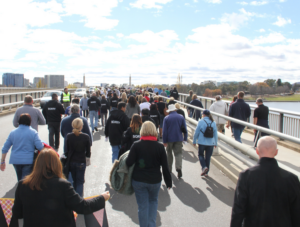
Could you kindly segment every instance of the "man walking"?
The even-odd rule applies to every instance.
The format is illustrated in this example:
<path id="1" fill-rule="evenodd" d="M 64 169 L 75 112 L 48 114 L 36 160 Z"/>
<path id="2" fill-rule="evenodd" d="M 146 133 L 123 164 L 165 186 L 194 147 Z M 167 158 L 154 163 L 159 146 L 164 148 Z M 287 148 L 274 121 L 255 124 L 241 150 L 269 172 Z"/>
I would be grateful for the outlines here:
<path id="1" fill-rule="evenodd" d="M 110 115 L 107 121 L 105 128 L 105 134 L 106 138 L 109 138 L 109 141 L 112 148 L 112 163 L 114 163 L 114 161 L 118 159 L 119 151 L 121 147 L 121 142 L 123 133 L 127 130 L 130 124 L 130 120 L 129 119 L 125 113 L 126 105 L 127 104 L 123 102 L 119 102 L 117 110 L 111 110 Z"/>
<path id="2" fill-rule="evenodd" d="M 201 120 L 201 111 L 196 109 L 196 111 L 194 108 L 190 107 L 188 107 L 188 115 L 192 117 L 193 117 L 193 114 L 197 122 L 198 121 L 200 117 Z M 201 101 L 197 99 L 197 95 L 195 93 L 192 97 L 192 102 L 191 100 L 190 105 L 193 105 L 197 107 L 203 108 L 202 102 Z M 195 111 L 195 116 L 194 114 Z"/>
<path id="3" fill-rule="evenodd" d="M 160 94 L 161 96 L 168 97 L 167 92 L 166 94 L 165 90 L 164 88 Z"/>
<path id="4" fill-rule="evenodd" d="M 169 112 L 169 115 L 164 118 L 163 127 L 163 143 L 164 145 L 167 149 L 167 154 L 168 164 L 170 172 L 172 172 L 173 156 L 172 151 L 173 151 L 175 158 L 175 163 L 176 171 L 178 172 L 177 177 L 180 179 L 182 176 L 182 143 L 183 141 L 187 141 L 187 129 L 185 120 L 182 115 L 178 114 L 176 111 L 175 105 L 172 104 L 168 106 L 168 108 L 167 112 Z M 183 132 L 184 134 L 184 139 L 183 136 Z"/>
<path id="5" fill-rule="evenodd" d="M 223 101 L 220 99 L 223 98 L 219 95 L 218 95 L 215 97 L 216 101 L 211 106 L 209 110 L 213 112 L 215 112 L 223 115 L 228 116 L 229 112 L 227 104 Z M 218 132 L 225 133 L 225 128 L 224 126 L 226 123 L 228 121 L 223 118 L 216 116 L 215 115 L 214 119 L 216 123 Z"/>
<path id="6" fill-rule="evenodd" d="M 293 227 L 300 226 L 300 217 L 299 213 L 300 209 L 300 184 L 297 176 L 287 171 L 280 168 L 275 158 L 278 152 L 276 139 L 267 136 L 261 138 L 258 142 L 256 152 L 260 158 L 258 164 L 240 173 L 235 192 L 234 202 L 232 210 L 231 227 L 251 226 L 260 227 L 272 226 L 273 227 Z"/>
<path id="7" fill-rule="evenodd" d="M 19 125 L 18 121 L 19 123 L 20 115 L 26 113 L 27 113 L 30 115 L 31 119 L 31 127 L 37 131 L 38 131 L 38 125 L 45 125 L 46 123 L 45 119 L 39 109 L 33 107 L 33 100 L 31 96 L 30 95 L 26 95 L 24 101 L 24 105 L 16 110 L 13 121 L 13 124 L 16 129 Z"/>
<path id="8" fill-rule="evenodd" d="M 259 97 L 256 101 L 256 103 L 258 106 L 259 107 L 254 110 L 254 117 L 253 124 L 269 129 L 268 116 L 269 118 L 269 108 L 263 104 L 263 100 L 260 98 Z M 261 132 L 261 135 L 257 135 L 257 130 L 254 130 L 255 137 L 254 136 L 254 141 L 256 140 L 257 142 L 260 137 L 260 136 L 264 136 L 268 135 L 268 134 Z M 256 139 L 256 137 L 257 137 L 259 138 Z M 256 147 L 256 144 L 255 145 Z"/>
<path id="9" fill-rule="evenodd" d="M 174 97 L 175 100 L 178 100 L 179 95 L 177 90 L 175 86 L 174 88 L 170 93 L 170 97 Z"/>
<path id="10" fill-rule="evenodd" d="M 69 105 L 70 107 L 71 99 L 71 95 L 68 91 L 68 88 L 64 88 L 64 91 L 61 95 L 61 102 L 63 105 L 65 110 Z"/>
<path id="11" fill-rule="evenodd" d="M 243 100 L 244 96 L 244 92 L 241 91 L 237 93 L 238 98 L 231 106 L 229 112 L 229 116 L 233 118 L 235 118 L 242 121 L 247 121 L 247 118 L 249 118 L 251 114 L 250 106 Z M 233 132 L 235 140 L 241 143 L 242 143 L 241 139 L 241 135 L 245 127 L 245 126 L 232 122 L 231 121 L 231 125 Z"/>
<path id="12" fill-rule="evenodd" d="M 185 102 L 188 104 L 190 104 L 192 100 L 193 92 L 192 90 L 189 91 L 189 95 L 186 99 Z M 187 107 L 188 112 L 188 116 L 191 117 L 192 117 L 193 114 L 190 110 L 189 112 L 189 107 Z"/>
<path id="13" fill-rule="evenodd" d="M 65 111 L 63 107 L 58 101 L 58 97 L 56 93 L 52 93 L 52 100 L 46 103 L 44 107 L 42 112 L 45 118 L 48 125 L 49 135 L 49 144 L 52 148 L 53 147 L 57 152 L 59 147 L 60 131 L 61 116 L 65 113 Z M 55 139 L 54 141 L 54 137 L 55 135 Z"/>
<path id="14" fill-rule="evenodd" d="M 92 96 L 88 101 L 89 112 L 91 128 L 92 129 L 92 133 L 94 133 L 94 130 L 98 131 L 97 127 L 98 125 L 98 111 L 101 106 L 100 100 L 96 97 L 96 93 L 94 92 L 92 95 Z M 94 121 L 95 119 L 95 123 Z"/>

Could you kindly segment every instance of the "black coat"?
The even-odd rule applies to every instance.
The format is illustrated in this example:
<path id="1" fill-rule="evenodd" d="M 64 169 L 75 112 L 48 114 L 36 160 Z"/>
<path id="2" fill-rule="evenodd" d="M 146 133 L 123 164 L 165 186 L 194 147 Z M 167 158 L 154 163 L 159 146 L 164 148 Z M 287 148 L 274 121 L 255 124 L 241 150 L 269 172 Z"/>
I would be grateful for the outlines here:
<path id="1" fill-rule="evenodd" d="M 44 185 L 41 190 L 43 191 L 31 190 L 28 185 L 24 185 L 22 180 L 19 182 L 16 190 L 13 211 L 14 216 L 19 219 L 24 219 L 24 227 L 75 227 L 75 221 L 73 211 L 77 212 L 79 214 L 90 214 L 105 207 L 105 201 L 102 195 L 87 201 L 80 197 L 68 181 L 57 177 L 52 178 L 44 181 Z"/>
<path id="2" fill-rule="evenodd" d="M 110 108 L 109 105 L 108 101 L 105 99 L 101 99 L 100 104 L 101 102 L 101 112 L 102 114 L 106 114 L 108 109 Z"/>
<path id="3" fill-rule="evenodd" d="M 138 131 L 133 133 L 131 127 L 127 127 L 129 128 L 123 133 L 121 144 L 121 149 L 120 149 L 118 158 L 123 155 L 126 151 L 130 150 L 131 147 L 134 142 L 140 140 L 141 136 L 140 137 L 140 132 L 141 126 Z"/>
<path id="4" fill-rule="evenodd" d="M 150 113 L 149 113 L 151 120 L 152 118 L 155 122 L 156 129 L 157 128 L 158 128 L 160 124 L 160 114 L 158 110 L 150 110 Z"/>
<path id="5" fill-rule="evenodd" d="M 175 89 L 170 92 L 170 97 L 174 97 L 175 100 L 178 100 L 179 95 L 177 90 Z"/>
<path id="6" fill-rule="evenodd" d="M 237 101 L 232 104 L 229 111 L 229 116 L 235 118 L 239 120 L 246 121 L 247 121 L 247 118 L 249 118 L 251 114 L 251 110 L 249 104 L 248 104 L 242 99 L 237 99 Z M 245 126 L 232 122 L 231 123 L 232 128 L 243 129 Z"/>
<path id="7" fill-rule="evenodd" d="M 47 124 L 50 122 L 61 122 L 61 115 L 66 113 L 65 112 L 65 111 L 61 103 L 60 103 L 56 100 L 49 100 L 45 105 L 42 111 L 42 113 L 44 116 Z"/>
<path id="8" fill-rule="evenodd" d="M 100 100 L 95 96 L 92 96 L 89 100 L 88 98 L 88 103 L 89 111 L 98 111 L 101 106 Z"/>
<path id="9" fill-rule="evenodd" d="M 234 203 L 232 211 L 231 227 L 241 227 L 244 219 L 244 227 L 300 227 L 300 184 L 297 176 L 287 171 L 280 168 L 277 163 L 276 159 L 272 158 L 261 158 L 258 163 L 258 164 L 240 173 L 235 193 Z"/>

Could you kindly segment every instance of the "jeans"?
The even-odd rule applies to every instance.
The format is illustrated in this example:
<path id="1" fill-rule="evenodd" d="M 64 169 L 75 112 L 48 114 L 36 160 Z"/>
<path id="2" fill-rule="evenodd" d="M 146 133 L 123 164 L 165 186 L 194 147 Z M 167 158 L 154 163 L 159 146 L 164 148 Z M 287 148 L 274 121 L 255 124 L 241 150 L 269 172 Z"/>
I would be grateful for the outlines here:
<path id="1" fill-rule="evenodd" d="M 71 161 L 69 169 L 70 173 L 71 172 L 73 180 L 73 186 L 76 192 L 82 197 L 83 197 L 83 188 L 85 172 L 86 168 L 86 164 L 84 163 L 72 163 Z"/>
<path id="2" fill-rule="evenodd" d="M 101 116 L 101 120 L 102 126 L 106 126 L 107 118 L 107 113 L 101 113 L 100 116 Z M 104 121 L 105 119 L 105 123 L 104 125 Z"/>
<path id="3" fill-rule="evenodd" d="M 245 128 L 238 129 L 240 128 L 233 128 L 233 133 L 235 140 L 241 143 L 242 143 L 241 139 L 241 135 L 244 129 Z"/>
<path id="4" fill-rule="evenodd" d="M 167 159 L 168 163 L 169 171 L 172 172 L 173 156 L 172 151 L 174 152 L 175 160 L 175 165 L 176 169 L 182 169 L 182 142 L 169 142 L 167 146 Z"/>
<path id="5" fill-rule="evenodd" d="M 193 111 L 191 109 L 190 112 L 189 116 L 191 119 L 193 115 Z"/>
<path id="6" fill-rule="evenodd" d="M 156 227 L 156 221 L 158 202 L 158 196 L 161 184 L 161 183 L 154 184 L 150 184 L 132 180 L 132 184 L 135 194 L 138 206 L 138 214 L 140 227 Z"/>
<path id="7" fill-rule="evenodd" d="M 210 165 L 210 161 L 213 151 L 214 146 L 210 146 L 202 145 L 198 144 L 198 155 L 199 159 L 202 169 L 203 170 L 206 166 L 209 170 Z M 204 155 L 204 150 L 205 152 L 205 158 Z"/>
<path id="8" fill-rule="evenodd" d="M 161 114 L 160 117 L 160 128 L 163 128 L 163 124 L 164 118 L 165 116 Z"/>
<path id="9" fill-rule="evenodd" d="M 113 164 L 115 160 L 118 160 L 119 151 L 121 147 L 121 145 L 115 145 L 110 147 L 112 147 L 112 162 Z"/>
<path id="10" fill-rule="evenodd" d="M 83 115 L 86 119 L 88 117 L 89 111 L 90 110 L 83 110 Z"/>
<path id="11" fill-rule="evenodd" d="M 94 128 L 98 126 L 98 111 L 91 110 L 89 114 L 90 116 L 90 122 L 92 131 L 94 131 Z M 93 121 L 95 118 L 95 122 Z"/>
<path id="12" fill-rule="evenodd" d="M 31 173 L 33 168 L 33 164 L 13 164 L 13 165 L 15 169 L 18 181 L 22 180 L 23 178 Z"/>
<path id="13" fill-rule="evenodd" d="M 49 137 L 49 145 L 55 149 L 57 149 L 59 148 L 60 140 L 60 122 L 50 122 L 48 123 Z M 55 136 L 55 141 L 54 139 Z"/>

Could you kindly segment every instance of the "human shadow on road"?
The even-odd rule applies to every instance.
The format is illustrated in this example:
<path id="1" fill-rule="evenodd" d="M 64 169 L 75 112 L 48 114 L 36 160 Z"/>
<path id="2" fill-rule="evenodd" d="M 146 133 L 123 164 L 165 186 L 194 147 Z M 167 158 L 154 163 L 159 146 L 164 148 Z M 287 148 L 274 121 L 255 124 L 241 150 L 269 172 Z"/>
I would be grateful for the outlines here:
<path id="1" fill-rule="evenodd" d="M 18 183 L 16 183 L 13 188 L 6 192 L 6 194 L 1 198 L 13 198 L 14 200 L 15 196 L 15 193 Z"/>
<path id="2" fill-rule="evenodd" d="M 278 159 L 278 163 L 279 162 L 297 171 L 300 171 L 300 167 L 298 166 L 296 166 L 288 162 L 284 161 L 279 161 Z"/>
<path id="3" fill-rule="evenodd" d="M 183 150 L 182 155 L 183 153 L 183 160 L 184 160 L 194 163 L 198 162 L 198 158 L 195 153 L 196 152 L 191 151 L 187 151 Z"/>
<path id="4" fill-rule="evenodd" d="M 210 208 L 210 202 L 208 198 L 204 192 L 200 189 L 196 187 L 197 188 L 194 188 L 189 184 L 184 181 L 184 179 L 180 179 L 180 180 L 173 174 L 172 173 L 173 182 L 175 186 L 171 189 L 175 192 L 174 193 L 181 201 L 184 204 L 191 207 L 198 212 L 202 212 L 206 211 L 209 206 Z"/>
<path id="5" fill-rule="evenodd" d="M 210 177 L 206 178 L 207 177 L 203 177 L 203 181 L 204 179 L 209 187 L 206 188 L 209 192 L 222 202 L 231 207 L 233 206 L 234 193 L 234 189 L 230 187 L 229 188 L 225 187 Z"/>
<path id="6" fill-rule="evenodd" d="M 97 133 L 96 131 L 93 135 L 93 141 L 96 141 L 100 140 L 101 136 L 100 134 L 102 133 L 99 131 Z"/>
<path id="7" fill-rule="evenodd" d="M 114 189 L 113 190 L 107 182 L 105 191 L 109 191 L 111 196 L 108 202 L 111 203 L 113 210 L 123 211 L 127 216 L 129 216 L 134 223 L 139 224 L 138 217 L 138 207 L 135 196 L 134 194 L 130 196 L 124 195 L 117 193 Z M 166 187 L 163 184 L 163 189 L 161 188 L 159 193 L 158 202 L 158 210 L 161 211 L 165 211 L 167 206 L 171 204 L 170 196 Z M 156 221 L 157 226 L 161 226 L 161 218 L 159 212 L 157 212 L 157 216 Z"/>

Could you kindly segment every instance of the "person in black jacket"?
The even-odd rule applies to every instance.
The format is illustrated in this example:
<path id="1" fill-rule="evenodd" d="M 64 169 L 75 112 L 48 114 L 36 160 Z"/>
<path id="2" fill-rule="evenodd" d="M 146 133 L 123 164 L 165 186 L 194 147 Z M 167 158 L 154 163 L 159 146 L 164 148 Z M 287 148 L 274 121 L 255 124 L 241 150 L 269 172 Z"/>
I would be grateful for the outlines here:
<path id="1" fill-rule="evenodd" d="M 158 110 L 157 105 L 156 103 L 152 103 L 150 107 L 149 115 L 151 119 L 153 119 L 155 123 L 156 128 L 158 129 L 160 125 L 160 114 Z"/>
<path id="2" fill-rule="evenodd" d="M 196 110 L 193 108 L 192 107 L 188 107 L 189 112 L 192 114 L 190 114 L 192 117 L 193 115 L 196 120 L 197 121 L 198 121 L 200 117 L 201 120 L 201 112 L 200 110 Z M 197 95 L 195 93 L 192 97 L 192 102 L 191 100 L 190 105 L 193 105 L 197 107 L 203 108 L 203 106 L 201 101 L 197 99 Z"/>
<path id="3" fill-rule="evenodd" d="M 96 93 L 93 93 L 91 98 L 88 100 L 89 112 L 91 128 L 93 133 L 94 133 L 94 130 L 98 131 L 97 127 L 98 125 L 98 111 L 101 105 L 100 100 L 97 98 Z M 95 123 L 94 121 L 95 118 Z"/>
<path id="4" fill-rule="evenodd" d="M 274 227 L 293 227 L 300 226 L 300 184 L 297 176 L 279 167 L 275 157 L 278 152 L 276 139 L 268 136 L 260 138 L 256 151 L 260 158 L 258 164 L 240 173 L 235 192 L 234 202 L 232 210 L 231 223 L 230 227 L 241 227 L 242 225 L 246 227 L 250 226 L 261 227 L 271 226 Z"/>
<path id="5" fill-rule="evenodd" d="M 101 103 L 101 107 L 100 111 L 101 113 L 100 115 L 101 119 L 102 127 L 105 127 L 107 120 L 107 111 L 109 108 L 109 104 L 105 97 L 105 95 L 102 95 L 102 98 L 100 102 Z"/>
<path id="6" fill-rule="evenodd" d="M 130 126 L 123 134 L 121 145 L 121 150 L 120 148 L 118 159 L 121 156 L 131 148 L 132 144 L 140 139 L 140 131 L 143 121 L 142 123 L 142 119 L 139 114 L 133 114 L 131 121 Z"/>
<path id="7" fill-rule="evenodd" d="M 69 182 L 63 176 L 61 163 L 56 152 L 51 149 L 43 149 L 38 156 L 32 173 L 23 180 L 19 182 L 15 194 L 15 199 L 12 211 L 15 218 L 20 219 L 24 219 L 24 227 L 72 227 L 76 226 L 73 211 L 79 214 L 90 214 L 101 209 L 105 208 L 105 203 L 110 197 L 109 192 L 106 192 L 101 195 L 89 200 L 85 200 L 77 194 Z"/>
<path id="8" fill-rule="evenodd" d="M 121 147 L 121 143 L 123 132 L 129 127 L 130 123 L 129 119 L 125 113 L 126 105 L 127 104 L 123 102 L 119 102 L 118 105 L 118 109 L 116 110 L 112 109 L 111 111 L 105 127 L 105 134 L 106 138 L 109 138 L 109 141 L 112 148 L 112 163 L 114 163 L 114 161 L 118 159 L 119 151 Z"/>
<path id="9" fill-rule="evenodd" d="M 177 90 L 175 86 L 174 88 L 170 93 L 170 97 L 174 97 L 175 100 L 178 100 L 179 95 Z"/>
<path id="10" fill-rule="evenodd" d="M 110 100 L 110 104 L 111 110 L 116 110 L 118 105 L 119 100 L 117 94 L 118 93 L 113 93 L 113 96 Z"/>
<path id="11" fill-rule="evenodd" d="M 49 145 L 55 149 L 57 151 L 58 151 L 60 142 L 60 129 L 61 117 L 65 112 L 65 111 L 62 105 L 58 101 L 58 96 L 55 92 L 52 95 L 52 100 L 46 103 L 42 111 L 43 114 L 45 118 L 48 125 L 49 135 Z M 54 139 L 55 136 L 55 141 Z"/>
<path id="12" fill-rule="evenodd" d="M 132 184 L 135 194 L 138 206 L 138 214 L 140 226 L 156 226 L 156 219 L 158 203 L 158 196 L 162 179 L 161 166 L 165 183 L 168 189 L 172 188 L 172 178 L 168 166 L 166 153 L 163 144 L 156 141 L 157 133 L 155 126 L 152 122 L 146 121 L 148 122 L 143 123 L 140 134 L 141 136 L 141 140 L 133 143 L 126 161 L 127 166 L 129 167 L 135 164 L 132 176 Z"/>
<path id="13" fill-rule="evenodd" d="M 148 109 L 144 109 L 141 111 L 142 115 L 142 121 L 143 123 L 147 121 L 151 121 L 154 125 L 156 125 L 155 121 L 149 116 L 150 112 Z"/>
<path id="14" fill-rule="evenodd" d="M 73 185 L 76 192 L 82 197 L 83 195 L 83 188 L 85 172 L 86 166 L 90 165 L 91 148 L 90 139 L 89 135 L 81 132 L 83 126 L 83 122 L 81 118 L 77 118 L 72 121 L 73 132 L 68 134 L 66 139 L 67 147 L 67 151 L 65 154 L 68 160 L 69 166 L 69 170 L 71 173 L 73 181 Z"/>

